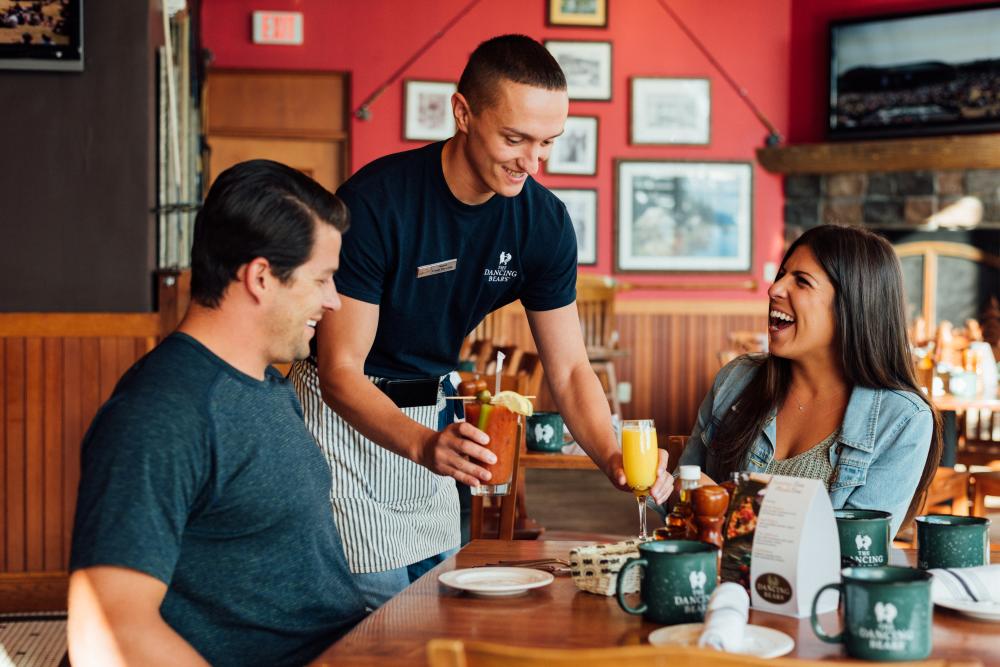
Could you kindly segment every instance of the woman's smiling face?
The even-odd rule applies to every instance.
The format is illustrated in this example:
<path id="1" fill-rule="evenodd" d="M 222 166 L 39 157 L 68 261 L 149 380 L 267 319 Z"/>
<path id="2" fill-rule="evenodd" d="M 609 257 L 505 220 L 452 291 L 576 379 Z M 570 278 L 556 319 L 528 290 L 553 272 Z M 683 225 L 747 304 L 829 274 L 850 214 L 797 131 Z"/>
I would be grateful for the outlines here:
<path id="1" fill-rule="evenodd" d="M 818 353 L 828 354 L 835 351 L 837 331 L 834 307 L 836 292 L 834 285 L 808 246 L 802 245 L 797 248 L 783 265 L 769 291 L 769 352 L 776 356 L 794 360 Z"/>

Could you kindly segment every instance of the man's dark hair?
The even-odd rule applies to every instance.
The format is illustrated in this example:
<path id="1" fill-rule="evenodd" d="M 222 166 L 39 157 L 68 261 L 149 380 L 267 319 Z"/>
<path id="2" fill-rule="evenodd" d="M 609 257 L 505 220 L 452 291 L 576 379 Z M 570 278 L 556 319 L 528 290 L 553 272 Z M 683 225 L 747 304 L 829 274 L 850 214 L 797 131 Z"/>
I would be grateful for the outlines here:
<path id="1" fill-rule="evenodd" d="M 237 164 L 223 171 L 214 182 L 196 218 L 192 251 L 191 297 L 196 302 L 211 309 L 217 307 L 229 284 L 236 279 L 240 267 L 260 256 L 268 260 L 273 276 L 286 283 L 296 268 L 307 261 L 312 251 L 316 225 L 322 223 L 331 225 L 341 232 L 347 231 L 350 214 L 341 200 L 300 171 L 270 160 L 252 160 Z"/>
<path id="2" fill-rule="evenodd" d="M 531 38 L 523 35 L 511 34 L 492 38 L 480 44 L 472 53 L 460 79 L 457 90 L 464 96 L 474 114 L 479 112 L 495 103 L 500 80 L 505 79 L 513 82 L 555 91 L 566 90 L 567 84 L 564 74 L 557 61 L 543 45 Z"/>

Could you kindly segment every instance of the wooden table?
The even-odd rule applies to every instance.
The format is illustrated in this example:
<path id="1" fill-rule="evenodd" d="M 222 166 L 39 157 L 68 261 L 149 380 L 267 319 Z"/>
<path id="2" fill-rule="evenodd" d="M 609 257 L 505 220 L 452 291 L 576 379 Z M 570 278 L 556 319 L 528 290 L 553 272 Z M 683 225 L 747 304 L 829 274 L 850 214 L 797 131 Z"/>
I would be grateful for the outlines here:
<path id="1" fill-rule="evenodd" d="M 931 396 L 931 401 L 941 414 L 942 420 L 942 430 L 943 448 L 941 466 L 953 467 L 958 460 L 959 423 L 958 415 L 969 410 L 983 410 L 1000 411 L 1000 397 L 981 397 L 963 398 L 954 396 L 950 394 Z"/>
<path id="2" fill-rule="evenodd" d="M 445 571 L 508 560 L 554 557 L 565 559 L 577 542 L 476 540 L 431 571 L 370 616 L 320 656 L 313 665 L 390 667 L 426 665 L 425 646 L 431 638 L 454 638 L 551 648 L 602 647 L 645 643 L 647 635 L 658 626 L 621 611 L 615 599 L 578 591 L 569 576 L 557 577 L 552 584 L 519 597 L 490 599 L 473 597 L 440 584 L 437 579 Z M 986 665 L 1000 665 L 1000 626 L 994 623 L 976 621 L 935 606 L 933 630 L 933 658 L 978 659 Z M 797 643 L 792 656 L 811 659 L 842 659 L 846 656 L 840 645 L 826 644 L 815 638 L 808 618 L 798 619 L 752 610 L 749 622 L 774 628 L 791 635 Z M 823 615 L 823 627 L 832 632 L 839 627 L 836 611 Z M 915 559 L 915 551 L 893 551 L 892 562 Z M 993 562 L 1000 562 L 1000 553 L 994 552 Z"/>

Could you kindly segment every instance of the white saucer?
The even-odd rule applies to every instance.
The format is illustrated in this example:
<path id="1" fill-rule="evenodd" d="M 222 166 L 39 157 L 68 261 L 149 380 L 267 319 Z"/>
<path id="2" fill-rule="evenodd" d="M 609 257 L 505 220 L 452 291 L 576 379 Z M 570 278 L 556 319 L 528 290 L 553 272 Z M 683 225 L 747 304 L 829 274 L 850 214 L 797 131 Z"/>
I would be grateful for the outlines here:
<path id="1" fill-rule="evenodd" d="M 996 622 L 1000 622 L 1000 603 L 989 601 L 977 601 L 941 600 L 934 603 L 940 606 L 947 608 L 977 619 Z"/>
<path id="2" fill-rule="evenodd" d="M 793 650 L 795 643 L 790 636 L 777 630 L 762 626 L 748 624 L 745 629 L 743 646 L 737 653 L 763 658 L 773 658 L 785 655 Z M 659 628 L 648 635 L 649 644 L 658 645 L 670 645 L 697 646 L 704 624 L 700 623 L 690 623 Z"/>
<path id="3" fill-rule="evenodd" d="M 477 568 L 459 569 L 446 572 L 439 576 L 439 581 L 445 585 L 481 596 L 498 597 L 521 595 L 531 589 L 548 585 L 555 579 L 551 573 L 533 569 L 513 567 L 479 567 Z"/>

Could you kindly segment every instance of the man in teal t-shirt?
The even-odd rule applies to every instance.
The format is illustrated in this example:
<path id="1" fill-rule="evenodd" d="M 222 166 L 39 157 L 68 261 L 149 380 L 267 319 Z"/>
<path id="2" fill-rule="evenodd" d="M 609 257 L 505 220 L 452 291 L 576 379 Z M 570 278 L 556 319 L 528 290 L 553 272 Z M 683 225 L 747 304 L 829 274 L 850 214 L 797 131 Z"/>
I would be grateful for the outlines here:
<path id="1" fill-rule="evenodd" d="M 283 165 L 261 160 L 238 164 L 218 176 L 196 221 L 192 257 L 192 305 L 180 328 L 127 372 L 92 424 L 83 442 L 80 483 L 72 547 L 68 631 L 73 666 L 119 664 L 299 665 L 312 659 L 365 615 L 364 605 L 347 567 L 340 535 L 326 503 L 331 485 L 328 463 L 304 426 L 301 407 L 288 381 L 270 365 L 306 357 L 317 320 L 340 306 L 333 280 L 348 216 L 344 204 L 308 177 Z"/>

